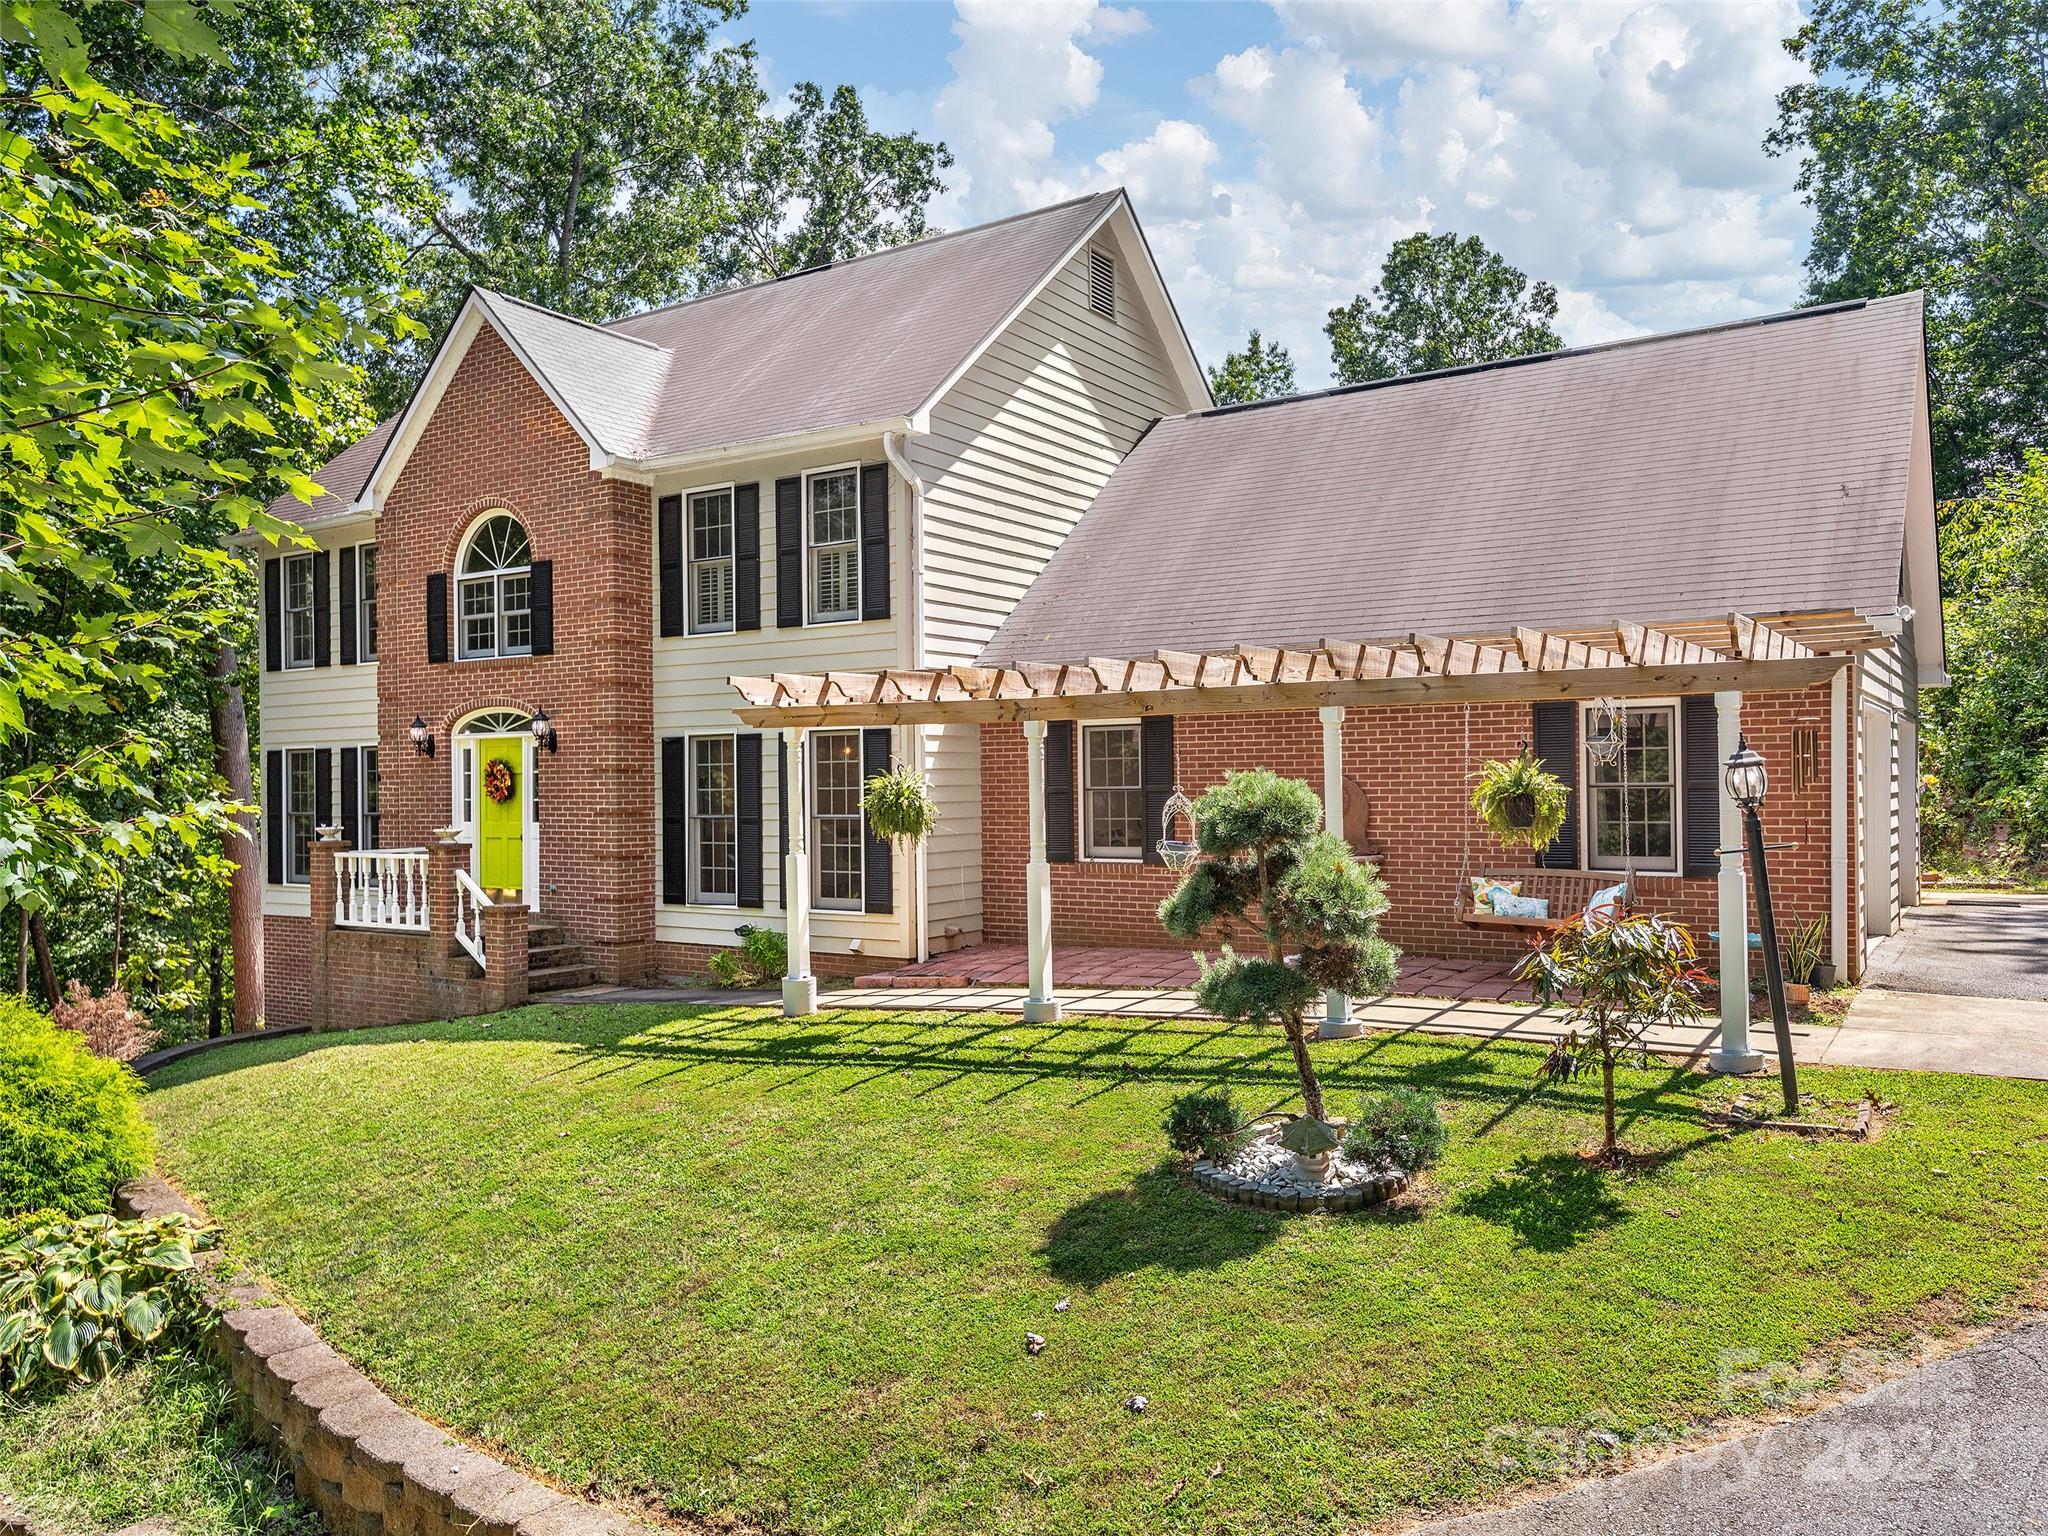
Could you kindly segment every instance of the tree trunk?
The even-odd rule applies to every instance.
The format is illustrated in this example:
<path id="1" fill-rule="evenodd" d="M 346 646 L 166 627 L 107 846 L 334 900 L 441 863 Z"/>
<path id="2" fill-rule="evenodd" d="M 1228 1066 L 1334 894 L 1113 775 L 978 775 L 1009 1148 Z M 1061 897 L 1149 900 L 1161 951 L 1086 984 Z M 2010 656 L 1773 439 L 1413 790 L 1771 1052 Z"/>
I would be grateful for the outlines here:
<path id="1" fill-rule="evenodd" d="M 28 921 L 40 982 L 46 996 L 46 1006 L 53 1006 L 63 997 L 51 956 L 45 925 L 41 913 L 36 913 Z"/>
<path id="2" fill-rule="evenodd" d="M 121 986 L 121 969 L 125 886 L 117 880 L 113 904 L 113 933 L 109 983 L 110 990 Z"/>
<path id="3" fill-rule="evenodd" d="M 1602 1065 L 1604 1125 L 1604 1149 L 1610 1156 L 1617 1151 L 1618 1143 L 1616 1121 L 1613 1056 L 1611 1052 L 1602 1052 Z"/>
<path id="4" fill-rule="evenodd" d="M 1310 1060 L 1303 1021 L 1297 1017 L 1289 1020 L 1285 1027 L 1300 1080 L 1306 1113 L 1313 1119 L 1326 1120 L 1320 1083 Z"/>
<path id="5" fill-rule="evenodd" d="M 261 856 L 256 815 L 244 811 L 236 815 L 224 837 L 224 850 L 233 867 L 228 892 L 230 935 L 236 976 L 233 1003 L 233 1029 L 238 1033 L 259 1028 L 264 1014 L 264 947 Z M 210 711 L 216 773 L 226 784 L 229 798 L 247 805 L 255 802 L 247 717 L 243 696 L 235 679 L 237 663 L 233 646 L 224 642 L 217 650 L 211 669 Z"/>
<path id="6" fill-rule="evenodd" d="M 209 983 L 208 1006 L 208 1038 L 219 1038 L 221 1034 L 223 993 L 223 959 L 220 941 L 216 937 L 208 945 L 208 971 Z"/>
<path id="7" fill-rule="evenodd" d="M 25 908 L 17 910 L 19 926 L 19 944 L 17 968 L 17 993 L 25 1001 L 28 995 L 29 955 L 30 951 L 29 916 Z"/>

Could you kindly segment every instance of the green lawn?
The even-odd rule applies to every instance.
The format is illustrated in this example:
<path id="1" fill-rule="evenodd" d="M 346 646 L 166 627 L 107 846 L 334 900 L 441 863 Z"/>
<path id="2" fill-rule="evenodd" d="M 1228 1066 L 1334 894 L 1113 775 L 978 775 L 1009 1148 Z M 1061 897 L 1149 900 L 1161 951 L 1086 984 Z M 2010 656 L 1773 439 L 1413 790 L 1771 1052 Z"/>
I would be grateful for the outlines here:
<path id="1" fill-rule="evenodd" d="M 1527 1477 L 1541 1455 L 1493 1428 L 1607 1425 L 1623 1435 L 1755 1406 L 1721 1387 L 1736 1350 L 1787 1363 L 1997 1311 L 2048 1267 L 2048 1084 L 1812 1070 L 1802 1084 L 1843 1101 L 1874 1085 L 1902 1106 L 1888 1134 L 1871 1145 L 1722 1134 L 1698 1114 L 1725 1086 L 1666 1067 L 1624 1075 L 1625 1139 L 1665 1160 L 1633 1178 L 1597 1171 L 1574 1155 L 1597 1134 L 1597 1089 L 1537 1086 L 1534 1049 L 1386 1036 L 1317 1047 L 1334 1113 L 1348 1113 L 1360 1090 L 1413 1081 L 1440 1094 L 1454 1133 L 1448 1157 L 1409 1207 L 1355 1218 L 1282 1217 L 1217 1206 L 1162 1169 L 1159 1118 L 1175 1091 L 1221 1081 L 1258 1109 L 1290 1097 L 1294 1075 L 1278 1035 L 1199 1023 L 855 1013 L 788 1021 L 759 1009 L 539 1006 L 481 1021 L 255 1043 L 169 1068 L 147 1099 L 167 1168 L 340 1347 L 407 1402 L 564 1480 L 684 1513 L 735 1515 L 802 1531 L 1335 1532 L 1408 1508 L 1486 1496 Z M 1037 1358 L 1021 1348 L 1026 1329 L 1051 1341 Z"/>

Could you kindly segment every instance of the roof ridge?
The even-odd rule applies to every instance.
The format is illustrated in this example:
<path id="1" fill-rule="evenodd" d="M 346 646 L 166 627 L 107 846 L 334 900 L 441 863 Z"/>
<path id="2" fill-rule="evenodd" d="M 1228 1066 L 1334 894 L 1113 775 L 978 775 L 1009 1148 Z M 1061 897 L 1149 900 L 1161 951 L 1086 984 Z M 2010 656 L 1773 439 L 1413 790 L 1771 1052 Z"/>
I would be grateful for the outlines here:
<path id="1" fill-rule="evenodd" d="M 1860 310 L 1908 295 L 1895 294 L 1838 301 L 1669 332 L 1658 332 L 1587 345 L 1418 372 L 1267 399 L 1211 407 L 1205 410 L 1186 413 L 1181 419 L 1201 419 L 1374 391 L 1386 388 L 1478 374 L 1735 331 Z"/>
<path id="2" fill-rule="evenodd" d="M 662 353 L 669 350 L 652 341 L 626 333 L 613 331 L 607 323 L 596 322 L 555 310 L 508 293 L 476 285 L 476 291 L 485 298 L 486 303 L 498 300 L 617 339 L 622 339 Z"/>
<path id="3" fill-rule="evenodd" d="M 724 287 L 602 322 L 598 327 L 609 332 L 622 324 L 707 302 L 781 284 L 810 273 L 841 269 L 877 258 L 898 254 L 973 234 L 981 233 L 1023 220 L 1048 215 L 1092 201 L 1124 195 L 1126 190 L 1120 186 L 1103 191 L 1090 193 L 954 230 L 941 231 L 901 244 L 880 247 L 843 260 L 825 263 L 774 277 Z"/>

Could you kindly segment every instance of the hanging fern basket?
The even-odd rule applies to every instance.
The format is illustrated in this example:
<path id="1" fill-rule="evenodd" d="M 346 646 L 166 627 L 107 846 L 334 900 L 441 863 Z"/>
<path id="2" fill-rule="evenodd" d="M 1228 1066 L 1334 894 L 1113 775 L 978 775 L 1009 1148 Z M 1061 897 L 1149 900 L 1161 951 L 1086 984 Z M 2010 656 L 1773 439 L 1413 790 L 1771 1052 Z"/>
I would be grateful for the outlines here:
<path id="1" fill-rule="evenodd" d="M 862 807 L 872 832 L 900 846 L 914 846 L 926 840 L 937 825 L 937 807 L 926 775 L 914 769 L 898 763 L 887 772 L 868 778 L 863 789 Z"/>
<path id="2" fill-rule="evenodd" d="M 1555 775 L 1550 773 L 1526 747 L 1513 759 L 1488 761 L 1480 770 L 1470 803 L 1482 826 L 1506 847 L 1540 848 L 1551 842 L 1559 834 L 1568 811 L 1570 789 Z"/>

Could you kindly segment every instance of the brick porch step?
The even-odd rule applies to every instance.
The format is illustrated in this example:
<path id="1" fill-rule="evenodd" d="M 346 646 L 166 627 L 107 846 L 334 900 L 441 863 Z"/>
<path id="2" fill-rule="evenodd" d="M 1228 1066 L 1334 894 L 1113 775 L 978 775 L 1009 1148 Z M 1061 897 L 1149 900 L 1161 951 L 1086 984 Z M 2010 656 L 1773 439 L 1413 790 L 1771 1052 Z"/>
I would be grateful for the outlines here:
<path id="1" fill-rule="evenodd" d="M 595 979 L 595 969 L 587 964 L 581 947 L 572 941 L 560 925 L 543 921 L 530 921 L 528 931 L 528 994 L 590 985 Z"/>
<path id="2" fill-rule="evenodd" d="M 592 985 L 597 977 L 594 968 L 586 964 L 575 964 L 528 969 L 528 994 Z"/>

